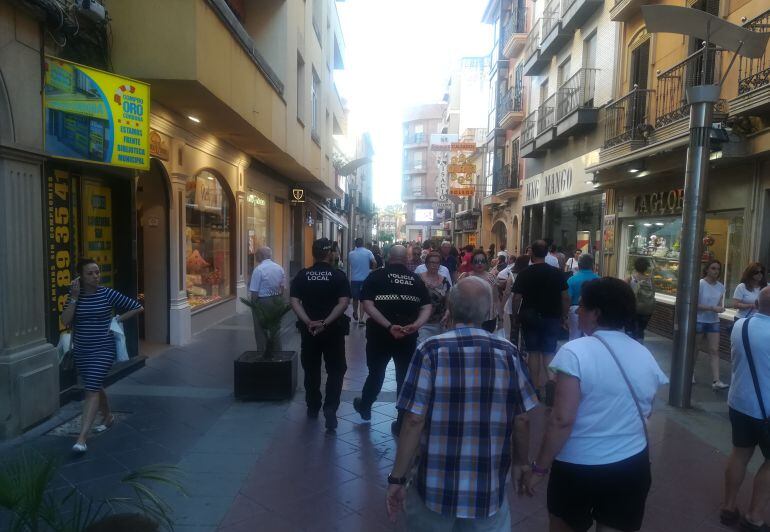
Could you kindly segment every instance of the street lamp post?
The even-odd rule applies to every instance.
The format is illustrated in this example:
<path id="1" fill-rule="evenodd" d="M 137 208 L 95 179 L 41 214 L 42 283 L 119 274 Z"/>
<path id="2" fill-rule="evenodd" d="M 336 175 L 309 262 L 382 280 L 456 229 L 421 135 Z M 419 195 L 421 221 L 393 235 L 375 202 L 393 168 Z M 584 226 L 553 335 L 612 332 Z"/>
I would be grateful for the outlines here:
<path id="1" fill-rule="evenodd" d="M 672 356 L 669 403 L 674 407 L 690 407 L 691 381 L 694 363 L 697 312 L 701 258 L 701 245 L 704 227 L 706 190 L 710 152 L 709 139 L 713 116 L 713 107 L 719 98 L 721 86 L 738 55 L 755 58 L 763 57 L 769 34 L 753 32 L 698 9 L 664 5 L 648 5 L 641 8 L 647 30 L 651 33 L 671 33 L 684 35 L 704 41 L 699 85 L 686 88 L 687 101 L 690 106 L 690 135 L 685 172 L 685 186 L 674 329 L 674 349 Z M 718 57 L 716 53 L 717 48 L 735 53 L 721 80 L 711 70 Z M 710 73 L 715 78 L 709 83 Z"/>

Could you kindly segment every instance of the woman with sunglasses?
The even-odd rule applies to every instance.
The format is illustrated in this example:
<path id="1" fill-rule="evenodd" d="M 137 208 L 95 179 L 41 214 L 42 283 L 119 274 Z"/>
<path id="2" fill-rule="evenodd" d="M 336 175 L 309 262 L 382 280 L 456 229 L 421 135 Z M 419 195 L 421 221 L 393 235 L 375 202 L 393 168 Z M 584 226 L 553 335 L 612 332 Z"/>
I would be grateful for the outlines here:
<path id="1" fill-rule="evenodd" d="M 759 293 L 767 284 L 765 267 L 760 262 L 751 262 L 744 271 L 742 275 L 740 284 L 736 287 L 733 296 L 734 301 L 733 305 L 738 311 L 735 319 L 745 318 L 750 316 L 756 312 Z"/>
<path id="2" fill-rule="evenodd" d="M 428 320 L 418 331 L 418 343 L 443 332 L 442 322 L 444 319 L 447 308 L 446 303 L 447 294 L 451 286 L 446 276 L 440 274 L 439 269 L 441 266 L 441 256 L 439 252 L 433 251 L 427 255 L 425 263 L 427 270 L 419 274 L 425 285 L 428 290 L 432 306 L 432 312 Z"/>
<path id="3" fill-rule="evenodd" d="M 482 249 L 474 250 L 471 262 L 472 269 L 470 273 L 462 273 L 458 279 L 469 277 L 478 277 L 489 284 L 492 301 L 493 303 L 490 308 L 490 313 L 482 324 L 482 328 L 493 334 L 496 328 L 499 304 L 499 299 L 496 295 L 496 278 L 488 270 L 488 260 L 486 252 Z"/>

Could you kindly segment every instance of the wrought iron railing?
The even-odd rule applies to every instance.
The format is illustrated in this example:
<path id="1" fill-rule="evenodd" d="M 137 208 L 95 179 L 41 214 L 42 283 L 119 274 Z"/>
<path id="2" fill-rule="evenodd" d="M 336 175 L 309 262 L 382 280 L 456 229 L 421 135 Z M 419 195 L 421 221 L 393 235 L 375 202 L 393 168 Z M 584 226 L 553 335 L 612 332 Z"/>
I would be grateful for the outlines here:
<path id="1" fill-rule="evenodd" d="M 594 107 L 595 82 L 597 69 L 593 68 L 581 68 L 575 74 L 562 84 L 557 93 L 557 100 L 556 121 L 560 120 L 579 108 L 588 107 Z"/>
<path id="2" fill-rule="evenodd" d="M 561 11 L 562 17 L 564 16 L 569 9 L 575 2 L 577 0 L 563 0 L 562 2 Z"/>
<path id="3" fill-rule="evenodd" d="M 555 125 L 555 112 L 556 92 L 544 100 L 538 107 L 537 114 L 538 114 L 537 125 L 537 129 L 538 135 Z"/>
<path id="4" fill-rule="evenodd" d="M 535 137 L 536 132 L 537 116 L 537 110 L 528 115 L 525 119 L 523 123 L 521 138 L 521 145 L 523 146 L 533 141 Z"/>
<path id="5" fill-rule="evenodd" d="M 762 57 L 753 59 L 741 56 L 739 61 L 738 80 L 738 94 L 742 94 L 758 88 L 770 85 L 770 43 Z M 762 14 L 745 23 L 744 27 L 752 31 L 761 32 L 766 32 L 770 31 L 770 9 Z"/>
<path id="6" fill-rule="evenodd" d="M 540 18 L 534 22 L 526 40 L 523 55 L 524 59 L 527 60 L 537 52 L 541 41 L 541 37 L 542 23 Z"/>
<path id="7" fill-rule="evenodd" d="M 719 79 L 721 56 L 721 51 L 711 47 L 699 49 L 684 60 L 658 75 L 655 127 L 658 128 L 688 117 L 688 107 L 686 97 L 686 90 L 690 87 L 700 85 L 717 83 Z"/>
<path id="8" fill-rule="evenodd" d="M 514 87 L 501 95 L 498 95 L 498 99 L 496 108 L 497 112 L 497 125 L 499 126 L 507 114 L 513 112 L 519 113 L 523 111 L 522 87 Z"/>
<path id="9" fill-rule="evenodd" d="M 651 130 L 649 115 L 650 104 L 654 91 L 634 86 L 633 90 L 618 100 L 607 105 L 606 109 L 605 122 L 604 148 L 607 149 L 627 141 L 638 140 L 644 140 Z"/>
<path id="10" fill-rule="evenodd" d="M 542 18 L 543 23 L 542 34 L 544 39 L 559 23 L 561 16 L 561 12 L 560 8 L 561 0 L 550 0 L 545 5 Z"/>
<path id="11" fill-rule="evenodd" d="M 404 136 L 403 140 L 403 144 L 421 144 L 426 142 L 426 137 L 424 133 L 415 133 L 413 134 L 409 134 Z"/>
<path id="12" fill-rule="evenodd" d="M 525 9 L 521 9 L 514 7 L 504 24 L 502 33 L 503 35 L 502 45 L 505 46 L 513 35 L 525 33 L 526 11 Z"/>

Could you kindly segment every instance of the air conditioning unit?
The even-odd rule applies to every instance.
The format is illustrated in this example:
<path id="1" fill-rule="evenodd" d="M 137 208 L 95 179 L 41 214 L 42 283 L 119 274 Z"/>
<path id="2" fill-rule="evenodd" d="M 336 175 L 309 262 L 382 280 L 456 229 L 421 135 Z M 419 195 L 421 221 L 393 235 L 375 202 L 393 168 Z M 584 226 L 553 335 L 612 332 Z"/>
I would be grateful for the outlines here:
<path id="1" fill-rule="evenodd" d="M 89 19 L 95 22 L 104 22 L 106 17 L 106 11 L 103 5 L 98 0 L 79 0 L 77 3 L 79 13 Z"/>

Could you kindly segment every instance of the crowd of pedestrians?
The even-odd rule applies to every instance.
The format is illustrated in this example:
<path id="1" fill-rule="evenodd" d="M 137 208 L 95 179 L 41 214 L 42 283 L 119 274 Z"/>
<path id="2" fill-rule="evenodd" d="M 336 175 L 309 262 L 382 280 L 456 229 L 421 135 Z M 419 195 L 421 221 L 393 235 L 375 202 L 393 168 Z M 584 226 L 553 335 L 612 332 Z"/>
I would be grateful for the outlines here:
<path id="1" fill-rule="evenodd" d="M 370 420 L 390 361 L 394 361 L 398 399 L 391 429 L 399 444 L 388 480 L 387 511 L 393 519 L 404 509 L 409 530 L 511 530 L 511 514 L 505 489 L 509 475 L 518 494 L 533 495 L 546 477 L 550 530 L 562 531 L 596 529 L 640 530 L 651 482 L 647 425 L 658 389 L 669 381 L 643 342 L 645 330 L 655 312 L 655 287 L 651 261 L 639 257 L 627 279 L 599 277 L 593 255 L 577 250 L 570 258 L 544 240 L 533 241 L 520 256 L 496 249 L 453 248 L 450 242 L 391 245 L 384 258 L 376 246 L 365 247 L 360 237 L 345 258 L 336 243 L 324 237 L 312 243 L 313 266 L 300 270 L 290 282 L 289 297 L 300 335 L 307 417 L 314 420 L 323 412 L 326 429 L 334 432 L 346 368 L 345 341 L 353 323 L 365 327 L 367 378 L 352 406 L 363 420 Z M 762 516 L 770 500 L 770 405 L 765 399 L 770 393 L 770 293 L 763 264 L 750 262 L 730 300 L 726 300 L 721 263 L 711 259 L 704 264 L 697 309 L 697 332 L 710 359 L 714 391 L 729 388 L 728 401 L 733 447 L 725 473 L 720 522 L 750 531 L 767 529 Z M 99 284 L 99 267 L 92 259 L 81 261 L 62 320 L 74 330 L 74 358 L 86 390 L 81 433 L 72 449 L 85 453 L 88 434 L 109 429 L 114 422 L 102 383 L 116 355 L 110 320 L 127 320 L 143 310 L 139 303 Z M 287 277 L 268 247 L 261 247 L 249 287 L 252 299 L 267 304 L 283 299 Z M 728 303 L 737 310 L 731 335 L 732 372 L 729 384 L 722 381 L 719 372 L 720 321 Z M 738 508 L 737 495 L 757 446 L 765 459 L 755 477 L 750 505 L 743 513 Z M 542 440 L 530 450 L 530 426 L 544 427 Z M 322 361 L 328 374 L 322 394 Z M 103 421 L 94 427 L 99 411 Z"/>

